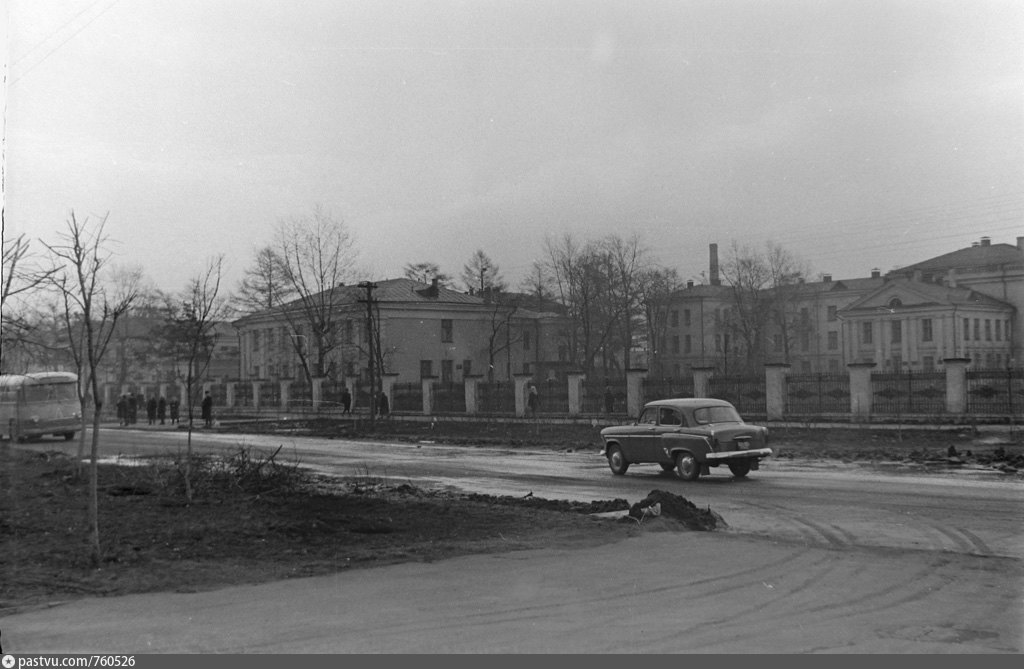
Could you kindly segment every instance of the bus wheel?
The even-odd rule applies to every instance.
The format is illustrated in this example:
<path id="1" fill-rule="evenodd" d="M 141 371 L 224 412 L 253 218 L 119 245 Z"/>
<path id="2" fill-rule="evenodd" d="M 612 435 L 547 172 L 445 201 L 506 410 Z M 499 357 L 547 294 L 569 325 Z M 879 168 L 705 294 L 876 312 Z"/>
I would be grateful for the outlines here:
<path id="1" fill-rule="evenodd" d="M 65 432 L 66 433 L 63 433 L 64 438 L 69 441 L 73 439 L 75 434 L 74 432 Z"/>

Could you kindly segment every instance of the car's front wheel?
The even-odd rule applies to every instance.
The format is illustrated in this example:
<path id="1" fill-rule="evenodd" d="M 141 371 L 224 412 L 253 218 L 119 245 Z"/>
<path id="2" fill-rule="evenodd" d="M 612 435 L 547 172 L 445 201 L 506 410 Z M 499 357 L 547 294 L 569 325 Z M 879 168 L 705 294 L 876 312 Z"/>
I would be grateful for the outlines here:
<path id="1" fill-rule="evenodd" d="M 693 481 L 697 480 L 700 474 L 700 466 L 693 454 L 688 452 L 680 452 L 676 458 L 676 468 L 680 478 L 686 481 Z"/>
<path id="2" fill-rule="evenodd" d="M 751 470 L 751 466 L 749 461 L 744 460 L 744 461 L 729 463 L 729 468 L 734 477 L 738 478 L 742 478 L 747 476 Z"/>
<path id="3" fill-rule="evenodd" d="M 616 446 L 610 446 L 607 451 L 607 458 L 611 471 L 616 475 L 621 475 L 625 474 L 629 467 L 629 463 L 626 459 L 620 447 Z"/>

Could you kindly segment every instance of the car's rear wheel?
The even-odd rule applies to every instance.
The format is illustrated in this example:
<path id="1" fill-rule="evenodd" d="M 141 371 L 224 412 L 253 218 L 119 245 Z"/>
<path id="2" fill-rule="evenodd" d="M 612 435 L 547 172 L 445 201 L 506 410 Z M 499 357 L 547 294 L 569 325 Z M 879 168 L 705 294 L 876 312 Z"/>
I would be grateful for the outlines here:
<path id="1" fill-rule="evenodd" d="M 747 477 L 751 469 L 750 461 L 738 461 L 740 462 L 729 463 L 729 468 L 734 477 L 739 478 Z"/>
<path id="2" fill-rule="evenodd" d="M 71 431 L 73 432 L 67 432 L 63 433 L 63 437 L 67 440 L 69 441 L 73 439 L 75 434 L 75 432 Z"/>
<path id="3" fill-rule="evenodd" d="M 607 452 L 607 458 L 611 471 L 616 475 L 624 475 L 628 469 L 630 463 L 626 459 L 620 447 L 616 446 L 610 446 Z"/>
<path id="4" fill-rule="evenodd" d="M 700 474 L 700 467 L 694 455 L 688 452 L 681 452 L 676 457 L 676 468 L 680 478 L 686 481 L 693 481 L 697 480 Z"/>

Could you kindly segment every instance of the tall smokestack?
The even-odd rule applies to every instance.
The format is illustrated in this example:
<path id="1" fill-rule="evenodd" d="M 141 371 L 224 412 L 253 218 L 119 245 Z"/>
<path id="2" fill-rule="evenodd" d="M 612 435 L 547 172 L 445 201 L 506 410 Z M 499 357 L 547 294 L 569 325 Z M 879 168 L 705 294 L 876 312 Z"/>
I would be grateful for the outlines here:
<path id="1" fill-rule="evenodd" d="M 717 243 L 711 243 L 709 248 L 710 260 L 709 272 L 710 276 L 710 285 L 715 286 L 720 286 L 719 270 L 718 249 Z"/>

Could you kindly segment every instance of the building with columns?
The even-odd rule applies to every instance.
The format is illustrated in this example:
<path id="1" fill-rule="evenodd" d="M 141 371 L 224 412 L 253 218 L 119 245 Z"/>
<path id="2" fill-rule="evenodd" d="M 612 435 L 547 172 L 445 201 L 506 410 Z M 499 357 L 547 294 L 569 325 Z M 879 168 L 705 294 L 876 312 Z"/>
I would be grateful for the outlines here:
<path id="1" fill-rule="evenodd" d="M 882 274 L 877 268 L 864 278 L 836 279 L 825 273 L 818 282 L 803 281 L 791 287 L 786 309 L 786 331 L 771 324 L 761 336 L 764 362 L 789 364 L 793 373 L 845 373 L 846 364 L 873 361 L 878 371 L 933 371 L 941 368 L 947 358 L 970 358 L 970 369 L 1021 367 L 1024 363 L 1024 237 L 1017 237 L 1016 244 L 993 244 L 987 236 L 968 247 Z M 709 284 L 689 285 L 673 294 L 665 304 L 667 327 L 653 354 L 651 368 L 655 374 L 677 378 L 690 375 L 694 369 L 713 369 L 721 375 L 743 371 L 736 344 L 735 324 L 730 320 L 734 307 L 730 288 L 719 280 L 717 245 L 711 244 Z"/>

